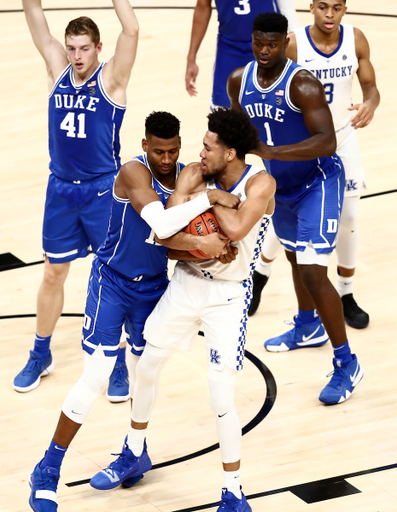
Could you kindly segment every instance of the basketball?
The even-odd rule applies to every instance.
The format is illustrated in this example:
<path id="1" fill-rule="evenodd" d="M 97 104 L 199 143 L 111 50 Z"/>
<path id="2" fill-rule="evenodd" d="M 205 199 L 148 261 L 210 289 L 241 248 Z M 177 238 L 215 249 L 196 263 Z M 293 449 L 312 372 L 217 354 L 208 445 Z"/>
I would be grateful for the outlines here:
<path id="1" fill-rule="evenodd" d="M 191 221 L 188 226 L 184 230 L 185 232 L 196 236 L 206 236 L 213 233 L 218 232 L 222 232 L 216 219 L 212 212 L 208 210 Z M 190 253 L 195 256 L 199 259 L 209 259 L 212 257 L 199 250 L 191 250 Z"/>

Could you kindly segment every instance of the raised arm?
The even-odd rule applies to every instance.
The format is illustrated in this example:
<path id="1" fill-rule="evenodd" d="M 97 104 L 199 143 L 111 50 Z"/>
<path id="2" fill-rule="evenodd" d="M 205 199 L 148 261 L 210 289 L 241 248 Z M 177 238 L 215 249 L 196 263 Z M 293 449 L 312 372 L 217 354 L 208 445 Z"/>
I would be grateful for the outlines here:
<path id="1" fill-rule="evenodd" d="M 56 38 L 51 35 L 42 7 L 41 0 L 22 0 L 22 4 L 26 19 L 34 44 L 45 61 L 47 68 L 49 83 L 49 87 L 51 90 L 55 81 L 69 62 L 67 58 L 65 50 L 63 46 Z"/>
<path id="2" fill-rule="evenodd" d="M 357 103 L 348 109 L 352 111 L 358 111 L 352 116 L 351 125 L 356 129 L 366 127 L 372 121 L 376 109 L 380 102 L 380 95 L 376 85 L 376 80 L 374 68 L 370 60 L 370 50 L 368 42 L 361 30 L 354 28 L 356 53 L 359 65 L 357 72 L 357 76 L 362 90 L 363 96 L 362 103 Z"/>
<path id="3" fill-rule="evenodd" d="M 331 156 L 335 153 L 336 147 L 336 138 L 331 113 L 326 100 L 324 89 L 320 81 L 315 78 L 309 71 L 301 70 L 293 77 L 290 88 L 290 97 L 293 104 L 301 110 L 304 120 L 305 125 L 311 136 L 307 139 L 295 144 L 269 147 L 262 142 L 259 151 L 253 152 L 262 158 L 270 160 L 275 159 L 282 161 L 303 161 L 325 156 Z"/>
<path id="4" fill-rule="evenodd" d="M 225 234 L 231 241 L 238 241 L 243 239 L 257 222 L 266 214 L 270 215 L 274 212 L 275 204 L 274 196 L 276 189 L 276 183 L 273 177 L 269 175 L 266 171 L 262 171 L 249 179 L 246 185 L 246 200 L 240 203 L 238 209 L 230 209 L 217 205 L 212 208 L 220 226 Z"/>
<path id="5" fill-rule="evenodd" d="M 294 4 L 293 0 L 278 0 L 278 4 L 280 11 L 288 20 L 288 30 L 290 31 L 294 30 L 299 27 L 298 21 Z"/>
<path id="6" fill-rule="evenodd" d="M 190 96 L 197 96 L 197 91 L 195 85 L 199 70 L 199 69 L 196 63 L 196 59 L 199 48 L 207 30 L 212 12 L 211 0 L 197 0 L 194 12 L 189 50 L 187 58 L 187 64 L 185 78 L 185 83 L 186 89 Z"/>
<path id="7" fill-rule="evenodd" d="M 128 0 L 112 0 L 116 14 L 122 26 L 122 30 L 118 38 L 114 55 L 105 66 L 103 73 L 103 78 L 106 91 L 116 102 L 125 103 L 126 99 L 125 93 L 130 77 L 132 68 L 135 62 L 137 50 L 139 30 L 139 25 L 134 11 Z"/>

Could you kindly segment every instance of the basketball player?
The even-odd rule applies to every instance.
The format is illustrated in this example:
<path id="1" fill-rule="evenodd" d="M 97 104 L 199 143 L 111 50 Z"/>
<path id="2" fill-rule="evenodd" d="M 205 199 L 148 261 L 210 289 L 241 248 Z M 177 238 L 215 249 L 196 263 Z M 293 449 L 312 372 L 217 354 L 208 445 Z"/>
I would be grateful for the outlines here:
<path id="1" fill-rule="evenodd" d="M 239 201 L 236 196 L 217 190 L 211 190 L 189 202 L 164 211 L 164 207 L 175 186 L 175 181 L 183 165 L 178 162 L 180 146 L 179 121 L 175 116 L 166 112 L 153 112 L 146 120 L 142 146 L 146 154 L 135 158 L 123 165 L 115 181 L 112 196 L 112 209 L 106 239 L 99 249 L 93 262 L 89 284 L 83 329 L 82 346 L 86 353 L 82 377 L 66 398 L 53 439 L 43 459 L 35 468 L 30 481 L 32 490 L 29 503 L 35 512 L 50 512 L 58 510 L 56 493 L 62 461 L 68 447 L 84 421 L 94 402 L 103 390 L 116 362 L 122 325 L 125 325 L 132 354 L 130 359 L 131 393 L 134 389 L 136 363 L 142 353 L 145 342 L 142 333 L 146 319 L 167 287 L 167 249 L 155 242 L 155 232 L 160 239 L 174 234 L 217 201 L 226 206 L 235 207 Z M 225 252 L 224 246 L 229 241 L 225 236 L 215 233 L 206 237 L 201 237 L 185 234 L 184 243 L 187 250 L 200 249 L 216 258 Z M 143 471 L 131 481 L 130 486 L 141 478 Z"/>
<path id="2" fill-rule="evenodd" d="M 252 22 L 257 15 L 262 12 L 282 12 L 288 19 L 290 31 L 297 28 L 298 24 L 293 0 L 215 0 L 218 16 L 219 26 L 218 30 L 216 56 L 214 65 L 213 86 L 211 109 L 220 106 L 230 107 L 230 103 L 226 89 L 227 78 L 233 70 L 246 65 L 253 58 L 251 38 L 247 36 L 252 32 Z M 187 59 L 187 65 L 185 79 L 186 89 L 190 96 L 196 96 L 197 92 L 195 84 L 199 69 L 196 63 L 197 53 L 207 30 L 212 12 L 211 0 L 197 0 L 194 12 L 189 52 Z"/>
<path id="3" fill-rule="evenodd" d="M 314 25 L 297 29 L 289 35 L 290 42 L 286 52 L 286 56 L 313 72 L 325 88 L 326 96 L 333 118 L 337 140 L 337 153 L 343 162 L 345 170 L 345 184 L 344 199 L 336 249 L 338 274 L 336 288 L 342 299 L 345 320 L 349 326 L 360 329 L 368 326 L 370 316 L 358 306 L 353 296 L 353 285 L 358 249 L 358 205 L 364 178 L 364 171 L 355 129 L 368 126 L 380 101 L 380 96 L 376 86 L 375 72 L 370 61 L 369 44 L 360 29 L 340 23 L 346 11 L 345 1 L 333 0 L 322 1 L 316 0 L 311 5 L 311 11 L 314 16 Z M 272 261 L 277 254 L 279 245 L 273 230 L 269 230 L 269 234 L 263 247 L 253 279 L 253 298 L 248 315 L 254 314 L 259 305 L 261 292 L 270 274 Z M 363 102 L 353 105 L 351 98 L 353 78 L 356 72 L 363 94 Z M 357 111 L 353 118 L 352 111 Z"/>
<path id="4" fill-rule="evenodd" d="M 137 377 L 133 401 L 131 426 L 119 458 L 91 479 L 91 485 L 98 489 L 112 489 L 138 475 L 151 468 L 145 440 L 147 426 L 157 393 L 161 370 L 175 349 L 187 350 L 192 347 L 201 321 L 205 333 L 211 408 L 215 414 L 224 473 L 224 485 L 219 511 L 249 512 L 251 509 L 240 489 L 241 426 L 234 404 L 234 386 L 237 373 L 243 368 L 247 313 L 251 292 L 251 275 L 274 208 L 275 181 L 263 168 L 245 165 L 245 154 L 259 146 L 258 134 L 246 114 L 222 108 L 209 113 L 208 130 L 204 137 L 204 146 L 200 154 L 201 161 L 190 174 L 183 172 L 178 180 L 177 188 L 168 205 L 183 204 L 193 192 L 207 190 L 226 190 L 242 199 L 238 209 L 229 209 L 215 204 L 213 211 L 222 229 L 238 250 L 237 258 L 226 266 L 213 259 L 195 261 L 195 257 L 178 250 L 185 233 L 181 233 L 161 242 L 172 249 L 168 254 L 179 261 L 166 292 L 146 322 L 144 336 L 147 342 L 144 352 L 137 366 Z"/>
<path id="5" fill-rule="evenodd" d="M 336 404 L 347 400 L 364 374 L 355 355 L 351 354 L 345 328 L 341 300 L 327 276 L 329 257 L 335 246 L 344 189 L 344 174 L 342 161 L 335 155 L 336 139 L 331 115 L 321 83 L 310 73 L 286 57 L 288 21 L 280 13 L 266 13 L 258 16 L 254 21 L 252 38 L 255 61 L 233 72 L 228 82 L 228 90 L 233 108 L 246 111 L 249 115 L 252 123 L 260 129 L 261 147 L 256 153 L 263 158 L 269 171 L 277 182 L 276 209 L 273 219 L 275 232 L 285 248 L 291 266 L 299 310 L 293 329 L 282 335 L 265 341 L 265 349 L 275 352 L 325 344 L 330 338 L 334 351 L 334 371 L 331 380 L 321 393 L 319 399 L 326 404 Z"/>
<path id="6" fill-rule="evenodd" d="M 43 228 L 44 276 L 38 292 L 36 331 L 35 343 L 27 364 L 14 380 L 14 390 L 27 393 L 39 386 L 41 376 L 48 375 L 54 368 L 50 347 L 51 337 L 62 311 L 64 299 L 64 285 L 72 260 L 87 256 L 90 249 L 95 253 L 105 238 L 109 219 L 112 186 L 120 165 L 119 151 L 120 147 L 119 132 L 126 106 L 126 90 L 136 55 L 138 39 L 138 22 L 128 0 L 113 0 L 114 8 L 122 27 L 117 43 L 114 56 L 105 64 L 99 62 L 99 55 L 102 49 L 98 27 L 90 18 L 82 17 L 72 20 L 65 29 L 65 47 L 51 35 L 40 0 L 23 0 L 23 7 L 33 42 L 46 63 L 49 89 L 49 133 L 50 171 L 45 206 Z M 107 395 L 110 401 L 117 402 L 129 399 L 129 387 L 124 348 L 120 353 L 118 361 L 110 381 Z"/>

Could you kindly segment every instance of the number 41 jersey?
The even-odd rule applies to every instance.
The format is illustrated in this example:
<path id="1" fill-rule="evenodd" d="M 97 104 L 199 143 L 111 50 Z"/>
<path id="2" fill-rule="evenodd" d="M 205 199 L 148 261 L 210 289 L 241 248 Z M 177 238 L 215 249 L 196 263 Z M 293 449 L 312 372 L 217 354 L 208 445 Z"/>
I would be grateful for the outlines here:
<path id="1" fill-rule="evenodd" d="M 49 96 L 49 134 L 50 170 L 58 178 L 69 181 L 82 181 L 91 180 L 112 173 L 116 174 L 120 167 L 120 159 L 119 154 L 120 148 L 119 133 L 126 106 L 118 104 L 111 100 L 105 91 L 102 80 L 102 71 L 105 64 L 103 62 L 86 82 L 80 85 L 76 85 L 74 77 L 73 67 L 69 65 L 58 78 Z"/>

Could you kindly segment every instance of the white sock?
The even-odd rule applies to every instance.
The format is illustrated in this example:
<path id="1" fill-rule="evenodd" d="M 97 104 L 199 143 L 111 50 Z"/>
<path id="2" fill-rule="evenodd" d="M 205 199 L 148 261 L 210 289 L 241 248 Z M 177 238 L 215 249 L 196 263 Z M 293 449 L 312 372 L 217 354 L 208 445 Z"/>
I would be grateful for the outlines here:
<path id="1" fill-rule="evenodd" d="M 337 276 L 336 289 L 338 293 L 341 297 L 348 294 L 353 293 L 353 290 L 354 276 L 350 277 L 345 277 L 338 275 Z"/>
<path id="2" fill-rule="evenodd" d="M 130 427 L 129 432 L 127 438 L 127 443 L 129 448 L 133 453 L 136 457 L 140 457 L 143 451 L 144 443 L 146 436 L 147 428 L 142 430 L 138 430 Z"/>
<path id="3" fill-rule="evenodd" d="M 264 275 L 268 277 L 270 276 L 273 263 L 273 261 L 269 263 L 263 261 L 260 255 L 259 257 L 255 269 L 259 274 Z"/>
<path id="4" fill-rule="evenodd" d="M 241 499 L 242 497 L 240 486 L 240 469 L 236 471 L 224 471 L 224 487 L 226 487 L 228 491 L 233 493 L 238 499 Z"/>

